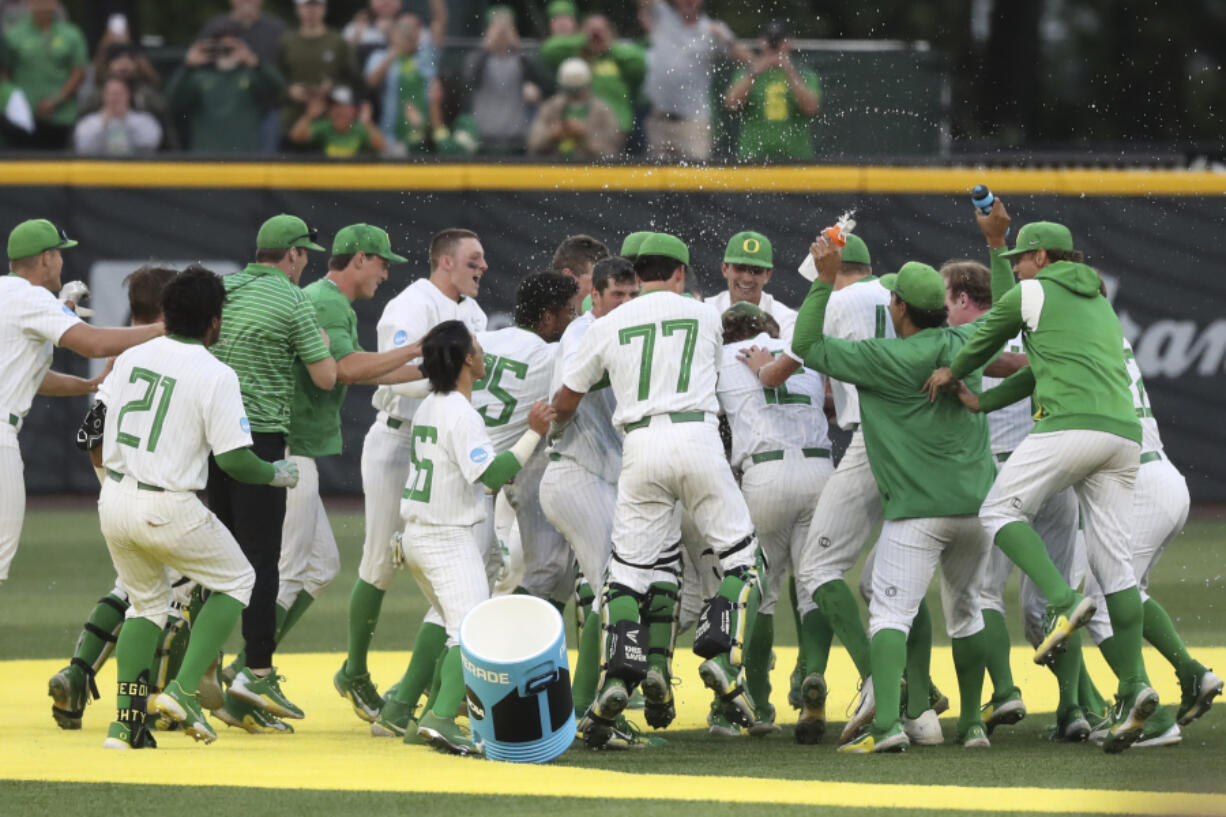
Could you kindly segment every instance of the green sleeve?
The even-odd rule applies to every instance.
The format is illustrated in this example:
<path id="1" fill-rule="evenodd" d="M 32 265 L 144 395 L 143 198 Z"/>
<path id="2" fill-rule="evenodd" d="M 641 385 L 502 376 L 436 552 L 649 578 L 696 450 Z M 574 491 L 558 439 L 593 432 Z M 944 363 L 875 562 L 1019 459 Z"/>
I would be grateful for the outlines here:
<path id="1" fill-rule="evenodd" d="M 514 477 L 520 470 L 522 466 L 511 451 L 504 451 L 496 456 L 487 469 L 482 473 L 480 480 L 488 489 L 493 490 L 499 489 Z"/>
<path id="2" fill-rule="evenodd" d="M 253 75 L 253 87 L 254 95 L 263 102 L 271 104 L 279 100 L 285 88 L 285 82 L 282 74 L 275 65 L 267 62 L 261 61 L 257 66 Z"/>
<path id="3" fill-rule="evenodd" d="M 85 68 L 89 62 L 89 53 L 85 38 L 80 29 L 73 26 L 72 63 L 72 68 Z"/>
<path id="4" fill-rule="evenodd" d="M 190 112 L 199 97 L 199 85 L 195 81 L 195 70 L 183 65 L 178 68 L 167 83 L 165 90 L 165 94 L 171 109 L 177 112 Z"/>
<path id="5" fill-rule="evenodd" d="M 980 396 L 980 412 L 989 413 L 1013 404 L 1023 399 L 1030 397 L 1034 390 L 1035 380 L 1032 369 L 1028 366 L 1019 370 L 995 387 L 984 392 Z"/>
<path id="6" fill-rule="evenodd" d="M 276 476 L 272 464 L 259 458 L 249 446 L 232 450 L 215 456 L 218 466 L 233 478 L 241 482 L 252 484 L 268 484 Z"/>
<path id="7" fill-rule="evenodd" d="M 1008 248 L 990 249 L 991 263 L 991 287 L 994 304 L 999 300 L 1017 284 L 1008 258 L 1002 255 Z"/>
<path id="8" fill-rule="evenodd" d="M 815 71 L 805 70 L 802 75 L 806 85 L 811 91 L 820 97 L 821 90 L 818 76 Z"/>
<path id="9" fill-rule="evenodd" d="M 640 46 L 630 43 L 617 43 L 612 46 L 610 53 L 616 62 L 624 80 L 632 95 L 636 94 L 645 77 L 646 69 L 646 57 L 645 50 Z"/>
<path id="10" fill-rule="evenodd" d="M 298 357 L 307 365 L 332 357 L 320 333 L 321 327 L 314 308 L 304 295 L 291 315 L 290 341 Z"/>
<path id="11" fill-rule="evenodd" d="M 320 326 L 327 334 L 329 338 L 329 351 L 334 359 L 339 360 L 357 351 L 361 351 L 354 336 L 352 327 L 346 317 L 320 312 L 319 317 Z"/>
<path id="12" fill-rule="evenodd" d="M 982 368 L 998 353 L 1001 347 L 1020 332 L 1022 325 L 1020 288 L 1014 287 L 995 303 L 975 333 L 963 347 L 951 365 L 954 378 L 961 379 L 971 372 Z"/>
<path id="13" fill-rule="evenodd" d="M 823 332 L 826 306 L 833 289 L 832 285 L 819 280 L 814 282 L 798 313 L 792 344 L 792 352 L 802 358 L 804 365 L 836 379 L 858 386 L 873 388 L 884 384 L 893 367 L 889 356 L 878 339 L 851 341 L 825 336 Z"/>
<path id="14" fill-rule="evenodd" d="M 580 33 L 572 35 L 561 35 L 548 38 L 541 46 L 540 53 L 541 59 L 553 69 L 556 70 L 564 60 L 580 53 L 587 39 L 585 34 Z"/>

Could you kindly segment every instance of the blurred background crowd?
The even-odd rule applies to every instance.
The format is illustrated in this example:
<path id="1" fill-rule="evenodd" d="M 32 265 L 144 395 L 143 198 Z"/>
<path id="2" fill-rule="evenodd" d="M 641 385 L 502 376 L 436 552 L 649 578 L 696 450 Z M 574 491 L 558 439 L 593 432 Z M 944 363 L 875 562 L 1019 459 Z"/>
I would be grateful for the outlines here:
<path id="1" fill-rule="evenodd" d="M 1198 150 L 1219 140 L 1215 104 L 1222 101 L 1221 53 L 1226 47 L 1226 4 L 1197 0 L 1171 4 L 1082 0 L 883 0 L 877 4 L 812 0 L 516 0 L 504 3 L 476 0 L 0 0 L 0 149 L 124 157 L 168 150 L 211 155 L 287 154 L 347 158 L 484 155 L 665 161 L 803 162 L 864 153 L 949 155 L 952 150 L 1113 147 Z"/>

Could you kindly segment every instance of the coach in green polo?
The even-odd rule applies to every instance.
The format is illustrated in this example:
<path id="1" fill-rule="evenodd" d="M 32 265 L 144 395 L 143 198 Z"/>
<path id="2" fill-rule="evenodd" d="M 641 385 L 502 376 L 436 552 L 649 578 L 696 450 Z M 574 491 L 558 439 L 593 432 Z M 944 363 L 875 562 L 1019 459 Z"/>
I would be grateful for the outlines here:
<path id="1" fill-rule="evenodd" d="M 225 279 L 227 296 L 218 343 L 213 348 L 215 355 L 237 372 L 256 455 L 271 461 L 284 457 L 294 390 L 294 361 L 301 360 L 317 388 L 330 391 L 337 381 L 337 368 L 311 302 L 297 284 L 308 261 L 308 251 L 324 251 L 315 241 L 317 233 L 298 217 L 282 214 L 265 221 L 257 234 L 255 262 Z M 278 568 L 287 490 L 239 483 L 210 461 L 208 492 L 209 506 L 232 532 L 256 573 L 256 584 L 242 620 L 247 666 L 238 671 L 230 688 L 231 695 L 256 705 L 277 717 L 302 718 L 304 713 L 282 694 L 272 663 L 276 628 L 275 609 L 279 583 Z"/>

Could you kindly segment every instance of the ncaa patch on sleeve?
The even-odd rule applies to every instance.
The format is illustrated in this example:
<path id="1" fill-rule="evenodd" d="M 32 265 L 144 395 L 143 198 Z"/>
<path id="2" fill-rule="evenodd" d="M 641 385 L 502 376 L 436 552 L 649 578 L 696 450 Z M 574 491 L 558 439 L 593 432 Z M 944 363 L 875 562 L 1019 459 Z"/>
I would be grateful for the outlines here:
<path id="1" fill-rule="evenodd" d="M 489 457 L 489 451 L 482 447 L 473 449 L 470 453 L 470 459 L 475 463 L 479 464 L 485 462 Z"/>
<path id="2" fill-rule="evenodd" d="M 251 428 L 249 420 L 247 417 L 242 417 L 240 420 L 240 427 L 243 432 L 248 434 L 251 432 Z"/>
<path id="3" fill-rule="evenodd" d="M 407 340 L 407 332 L 400 330 L 393 335 L 393 342 L 395 346 L 402 346 L 406 344 Z"/>

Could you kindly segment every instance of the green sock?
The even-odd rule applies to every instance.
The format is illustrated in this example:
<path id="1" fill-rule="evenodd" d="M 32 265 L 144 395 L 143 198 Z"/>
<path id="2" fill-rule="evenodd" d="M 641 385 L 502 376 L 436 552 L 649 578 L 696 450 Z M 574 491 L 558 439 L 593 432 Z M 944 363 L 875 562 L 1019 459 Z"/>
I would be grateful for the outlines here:
<path id="1" fill-rule="evenodd" d="M 581 640 L 583 628 L 587 617 L 592 614 L 595 597 L 594 591 L 586 580 L 580 577 L 574 595 L 574 611 L 576 626 L 576 641 Z"/>
<path id="2" fill-rule="evenodd" d="M 413 648 L 410 662 L 397 690 L 396 699 L 415 707 L 422 694 L 428 691 L 433 677 L 435 665 L 446 649 L 447 634 L 445 628 L 437 624 L 423 622 L 418 631 Z"/>
<path id="3" fill-rule="evenodd" d="M 1148 684 L 1142 657 L 1143 609 L 1138 588 L 1134 587 L 1105 596 L 1113 630 L 1113 635 L 1100 644 L 1100 649 L 1119 681 L 1119 694 L 1131 692 L 1139 684 Z"/>
<path id="4" fill-rule="evenodd" d="M 601 621 L 599 615 L 589 610 L 586 615 L 580 638 L 572 689 L 575 711 L 580 717 L 585 713 L 595 698 L 600 675 Z"/>
<path id="5" fill-rule="evenodd" d="M 959 719 L 959 731 L 963 733 L 973 725 L 982 722 L 980 703 L 985 669 L 986 633 L 982 630 L 972 636 L 952 639 L 952 655 L 958 680 L 961 711 Z"/>
<path id="6" fill-rule="evenodd" d="M 367 656 L 379 616 L 385 592 L 358 578 L 351 594 L 348 619 L 349 630 L 346 672 L 351 676 L 360 675 L 367 672 Z"/>
<path id="7" fill-rule="evenodd" d="M 679 589 L 677 583 L 661 582 L 654 582 L 648 588 L 646 600 L 640 608 L 640 621 L 648 626 L 648 666 L 661 672 L 667 678 L 671 677 L 671 661 L 677 629 L 677 619 L 679 608 Z"/>
<path id="8" fill-rule="evenodd" d="M 1031 578 L 1050 604 L 1058 608 L 1066 607 L 1074 601 L 1075 594 L 1052 561 L 1042 540 L 1031 526 L 1024 522 L 1011 522 L 1000 529 L 996 534 L 995 543 L 1024 573 Z"/>
<path id="9" fill-rule="evenodd" d="M 278 619 L 275 639 L 279 647 L 292 628 L 296 625 L 315 600 L 313 596 L 305 590 L 301 590 L 296 596 L 291 606 L 284 614 L 280 615 L 281 608 L 278 604 Z"/>
<path id="10" fill-rule="evenodd" d="M 748 691 L 756 706 L 761 707 L 768 703 L 771 690 L 770 677 L 770 660 L 774 637 L 774 615 L 759 613 L 756 617 L 753 631 L 746 649 L 745 666 Z"/>
<path id="11" fill-rule="evenodd" d="M 1005 619 L 1002 613 L 994 609 L 985 608 L 982 612 L 985 625 L 984 629 L 986 642 L 986 658 L 987 670 L 993 685 L 993 700 L 1003 701 L 1013 690 L 1014 684 L 1010 663 L 1011 643 Z"/>
<path id="12" fill-rule="evenodd" d="M 191 633 L 186 652 L 176 678 L 184 691 L 194 693 L 197 689 L 201 679 L 239 622 L 244 605 L 233 597 L 223 593 L 213 592 L 204 604 L 191 628 Z"/>
<path id="13" fill-rule="evenodd" d="M 1083 662 L 1080 633 L 1075 631 L 1068 641 L 1066 649 L 1056 655 L 1050 667 L 1057 680 L 1059 693 L 1058 712 L 1065 712 L 1072 708 L 1081 706 L 1080 695 L 1080 678 L 1083 671 Z M 991 652 L 991 642 L 989 637 L 989 657 Z"/>
<path id="14" fill-rule="evenodd" d="M 790 603 L 790 612 L 793 619 L 794 631 L 797 635 L 798 645 L 800 637 L 802 624 L 799 610 L 798 599 L 796 584 L 794 575 L 789 574 L 787 584 Z M 803 651 L 798 651 L 798 660 L 803 660 Z"/>
<path id="15" fill-rule="evenodd" d="M 116 647 L 117 681 L 121 684 L 136 683 L 143 673 L 147 673 L 163 630 L 148 618 L 137 617 L 126 621 L 119 635 Z M 125 710 L 131 708 L 131 695 L 119 695 L 116 702 L 117 710 Z"/>
<path id="16" fill-rule="evenodd" d="M 432 710 L 437 700 L 441 687 L 444 666 L 445 653 L 436 660 L 427 701 L 425 706 L 423 712 Z M 414 709 L 417 702 L 414 701 Z"/>
<path id="17" fill-rule="evenodd" d="M 808 612 L 803 616 L 799 630 L 800 654 L 806 673 L 826 673 L 830 650 L 834 635 L 834 631 L 824 613 L 817 608 Z"/>
<path id="18" fill-rule="evenodd" d="M 900 630 L 887 628 L 878 631 L 871 640 L 871 652 L 872 682 L 876 708 L 873 728 L 878 733 L 886 731 L 898 720 L 900 709 L 901 682 L 906 661 L 906 635 Z"/>
<path id="19" fill-rule="evenodd" d="M 908 717 L 916 718 L 929 708 L 931 683 L 930 674 L 930 667 L 932 643 L 932 625 L 930 612 L 925 600 L 922 600 L 913 622 L 906 643 L 907 713 Z"/>
<path id="20" fill-rule="evenodd" d="M 83 676 L 87 674 L 82 664 L 91 667 L 95 674 L 101 668 L 111 653 L 121 627 L 122 628 L 129 603 L 113 593 L 99 600 L 91 613 L 78 638 L 69 672 Z"/>
<path id="21" fill-rule="evenodd" d="M 1160 652 L 1173 667 L 1180 679 L 1203 672 L 1201 665 L 1192 658 L 1165 609 L 1155 599 L 1151 598 L 1143 602 L 1143 637 Z"/>
<path id="22" fill-rule="evenodd" d="M 449 649 L 442 659 L 441 682 L 437 699 L 431 710 L 436 716 L 450 720 L 455 718 L 458 709 L 465 696 L 465 685 L 463 680 L 460 648 L 456 646 Z"/>
<path id="23" fill-rule="evenodd" d="M 1084 663 L 1084 656 L 1081 660 L 1078 676 L 1078 701 L 1085 711 L 1101 715 L 1109 711 L 1109 705 L 1097 689 Z"/>
<path id="24" fill-rule="evenodd" d="M 847 583 L 841 579 L 837 579 L 820 586 L 814 594 L 814 600 L 829 622 L 833 630 L 848 652 L 862 679 L 868 677 L 871 673 L 870 653 L 867 635 L 861 619 L 858 605 Z M 901 667 L 898 679 L 901 680 Z"/>

